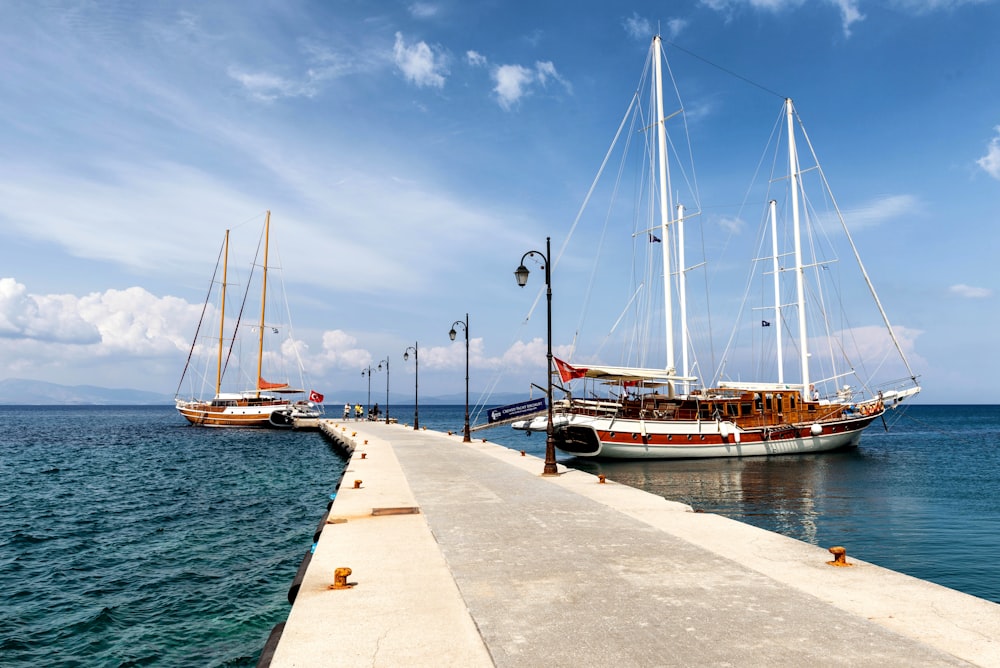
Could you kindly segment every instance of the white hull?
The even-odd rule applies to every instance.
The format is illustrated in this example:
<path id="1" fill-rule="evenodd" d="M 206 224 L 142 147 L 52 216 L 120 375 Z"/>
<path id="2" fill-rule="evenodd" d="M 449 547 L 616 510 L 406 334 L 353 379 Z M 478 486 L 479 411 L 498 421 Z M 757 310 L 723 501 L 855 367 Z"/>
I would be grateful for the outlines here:
<path id="1" fill-rule="evenodd" d="M 857 446 L 863 431 L 880 413 L 858 418 L 825 422 L 821 425 L 805 424 L 777 429 L 739 429 L 733 423 L 725 421 L 667 421 L 597 418 L 592 416 L 559 414 L 554 416 L 556 448 L 572 456 L 614 459 L 669 459 L 761 456 L 812 453 Z M 544 418 L 541 423 L 535 422 L 533 430 L 545 431 Z"/>

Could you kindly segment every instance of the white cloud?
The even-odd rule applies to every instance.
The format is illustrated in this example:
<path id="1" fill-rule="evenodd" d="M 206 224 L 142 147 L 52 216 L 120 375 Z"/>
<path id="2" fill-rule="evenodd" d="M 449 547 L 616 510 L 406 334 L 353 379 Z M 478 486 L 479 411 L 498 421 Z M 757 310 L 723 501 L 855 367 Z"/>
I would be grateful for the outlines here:
<path id="1" fill-rule="evenodd" d="M 674 18 L 667 21 L 667 39 L 673 39 L 677 38 L 688 24 L 686 20 L 678 18 Z"/>
<path id="2" fill-rule="evenodd" d="M 68 294 L 31 294 L 26 287 L 10 277 L 0 280 L 0 334 L 4 339 L 5 355 L 0 362 L 0 375 L 25 376 L 39 379 L 50 378 L 56 382 L 94 382 L 100 372 L 99 382 L 104 385 L 121 384 L 161 389 L 176 380 L 188 350 L 202 307 L 174 297 L 158 297 L 139 287 L 91 293 L 80 297 Z"/>
<path id="3" fill-rule="evenodd" d="M 918 15 L 925 14 L 940 10 L 949 11 L 954 10 L 964 5 L 987 4 L 992 0 L 892 0 L 891 5 L 901 10 Z"/>
<path id="4" fill-rule="evenodd" d="M 716 221 L 718 225 L 732 234 L 737 234 L 741 233 L 745 226 L 745 222 L 741 219 L 736 217 L 732 217 L 722 216 Z"/>
<path id="5" fill-rule="evenodd" d="M 869 203 L 861 208 L 844 212 L 845 219 L 852 230 L 873 227 L 877 226 L 887 221 L 919 212 L 920 204 L 919 199 L 912 195 L 890 195 Z"/>
<path id="6" fill-rule="evenodd" d="M 11 278 L 1 278 L 0 283 L 0 337 L 8 339 L 29 339 L 39 341 L 79 344 L 88 344 L 98 342 L 100 337 L 97 327 L 80 316 L 75 308 L 76 300 L 68 295 L 39 296 L 28 294 L 26 287 Z"/>
<path id="7" fill-rule="evenodd" d="M 431 3 L 423 2 L 415 2 L 408 7 L 410 13 L 414 18 L 423 19 L 430 18 L 438 14 L 439 10 L 439 7 Z"/>
<path id="8" fill-rule="evenodd" d="M 477 67 L 485 66 L 487 63 L 486 57 L 479 53 L 473 50 L 466 51 L 466 60 L 469 65 Z"/>
<path id="9" fill-rule="evenodd" d="M 623 24 L 625 29 L 629 36 L 638 39 L 651 39 L 653 32 L 653 28 L 650 22 L 646 18 L 640 17 L 637 12 L 633 12 L 632 16 L 624 19 Z"/>
<path id="10" fill-rule="evenodd" d="M 991 297 L 993 293 L 992 289 L 970 286 L 963 284 L 957 284 L 950 286 L 949 291 L 951 293 L 964 298 L 977 299 L 981 299 Z"/>
<path id="11" fill-rule="evenodd" d="M 857 4 L 857 0 L 832 0 L 835 5 L 840 9 L 842 21 L 842 28 L 845 36 L 850 36 L 851 32 L 851 26 L 855 23 L 864 19 L 864 15 L 860 13 Z"/>
<path id="12" fill-rule="evenodd" d="M 754 9 L 776 13 L 796 9 L 806 4 L 803 0 L 701 0 L 702 4 L 716 11 L 727 14 L 727 18 L 735 11 L 744 6 Z M 856 22 L 864 19 L 858 8 L 858 0 L 826 0 L 827 3 L 836 6 L 841 13 L 842 28 L 845 35 L 849 37 L 851 26 Z"/>
<path id="13" fill-rule="evenodd" d="M 445 81 L 445 77 L 448 73 L 445 56 L 441 53 L 436 54 L 425 42 L 421 41 L 409 47 L 403 38 L 402 33 L 396 32 L 393 52 L 395 63 L 402 72 L 407 80 L 421 87 L 427 86 L 443 88 Z"/>
<path id="14" fill-rule="evenodd" d="M 988 145 L 986 155 L 977 160 L 977 164 L 989 175 L 994 178 L 1000 180 L 1000 126 L 996 126 L 995 130 L 997 134 Z"/>
<path id="15" fill-rule="evenodd" d="M 561 83 L 568 92 L 572 92 L 572 86 L 557 71 L 552 61 L 537 61 L 533 70 L 520 65 L 501 65 L 494 69 L 493 78 L 496 83 L 494 91 L 497 95 L 499 104 L 507 111 L 523 97 L 530 94 L 532 86 L 536 84 L 545 87 L 551 78 Z"/>

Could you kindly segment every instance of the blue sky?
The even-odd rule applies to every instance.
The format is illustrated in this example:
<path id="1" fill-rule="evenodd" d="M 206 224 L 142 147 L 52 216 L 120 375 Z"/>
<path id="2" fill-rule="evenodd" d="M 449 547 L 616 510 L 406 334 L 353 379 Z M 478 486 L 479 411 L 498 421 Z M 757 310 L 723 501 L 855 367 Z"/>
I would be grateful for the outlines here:
<path id="1" fill-rule="evenodd" d="M 251 237 L 268 208 L 295 329 L 314 386 L 336 402 L 335 390 L 368 391 L 359 369 L 390 357 L 393 394 L 413 391 L 412 361 L 402 362 L 403 349 L 419 341 L 421 392 L 447 395 L 464 389 L 464 342 L 446 336 L 453 322 L 470 313 L 472 390 L 522 391 L 544 378 L 544 310 L 531 310 L 541 272 L 521 291 L 511 276 L 524 251 L 561 245 L 630 98 L 655 31 L 686 51 L 667 50 L 690 112 L 697 112 L 696 150 L 707 232 L 734 225 L 729 203 L 738 200 L 781 102 L 771 91 L 794 98 L 893 323 L 905 331 L 912 363 L 923 378 L 922 403 L 1000 403 L 996 269 L 1000 193 L 999 2 L 991 0 L 707 0 L 667 3 L 388 2 L 8 2 L 0 26 L 0 203 L 0 376 L 174 392 L 224 229 Z M 579 305 L 560 303 L 560 267 L 554 269 L 555 343 L 561 351 L 571 343 Z M 564 282 L 581 256 L 566 256 Z"/>

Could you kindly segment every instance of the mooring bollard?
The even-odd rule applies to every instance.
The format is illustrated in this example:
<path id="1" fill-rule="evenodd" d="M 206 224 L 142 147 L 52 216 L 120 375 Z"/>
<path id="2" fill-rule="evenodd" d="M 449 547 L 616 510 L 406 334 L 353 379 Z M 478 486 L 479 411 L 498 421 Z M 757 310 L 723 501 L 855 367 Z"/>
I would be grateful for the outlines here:
<path id="1" fill-rule="evenodd" d="M 337 567 L 334 572 L 334 583 L 328 587 L 335 590 L 352 588 L 357 583 L 351 583 L 347 582 L 347 577 L 352 574 L 352 569 L 348 567 Z"/>
<path id="2" fill-rule="evenodd" d="M 606 476 L 603 474 L 599 474 L 598 476 L 599 484 L 605 484 L 606 480 Z"/>
<path id="3" fill-rule="evenodd" d="M 846 561 L 846 549 L 841 546 L 835 546 L 828 548 L 829 552 L 834 555 L 834 560 L 826 562 L 827 564 L 840 567 L 851 566 L 852 564 Z"/>
<path id="4" fill-rule="evenodd" d="M 360 489 L 362 484 L 362 480 L 358 479 L 356 479 L 355 481 L 354 479 L 354 484 L 353 488 L 356 489 Z"/>

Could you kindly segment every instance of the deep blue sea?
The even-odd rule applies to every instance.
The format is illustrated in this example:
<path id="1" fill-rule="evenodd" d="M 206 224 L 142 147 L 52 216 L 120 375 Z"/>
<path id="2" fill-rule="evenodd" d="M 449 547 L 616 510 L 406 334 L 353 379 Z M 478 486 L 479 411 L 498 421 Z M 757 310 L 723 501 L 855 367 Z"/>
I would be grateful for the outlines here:
<path id="1" fill-rule="evenodd" d="M 344 468 L 344 461 L 317 432 L 213 430 L 188 427 L 171 407 L 7 407 L 0 407 L 0 601 L 0 666 L 253 666 L 272 626 L 288 617 L 287 590 Z M 856 450 L 805 456 L 700 461 L 596 463 L 559 456 L 561 462 L 695 506 L 822 546 L 844 545 L 852 556 L 1000 603 L 1000 581 L 994 563 L 1000 548 L 1000 406 L 912 406 L 889 432 L 870 428 Z M 544 450 L 544 433 L 529 436 L 502 426 L 475 434 L 541 456 Z M 464 407 L 421 406 L 420 423 L 429 429 L 461 431 Z M 393 407 L 392 416 L 412 423 L 412 407 Z"/>

